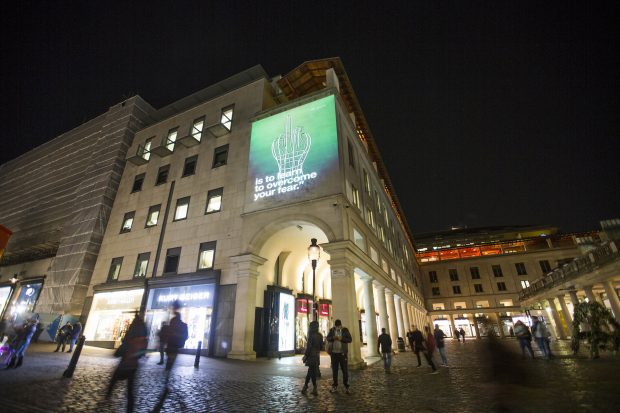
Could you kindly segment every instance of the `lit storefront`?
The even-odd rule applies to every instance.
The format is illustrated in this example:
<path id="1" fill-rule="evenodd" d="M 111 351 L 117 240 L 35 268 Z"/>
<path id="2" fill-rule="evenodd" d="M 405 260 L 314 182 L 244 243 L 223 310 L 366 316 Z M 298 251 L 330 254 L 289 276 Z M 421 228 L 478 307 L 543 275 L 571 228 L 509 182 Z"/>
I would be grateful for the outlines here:
<path id="1" fill-rule="evenodd" d="M 295 325 L 296 334 L 295 335 L 295 349 L 296 353 L 304 353 L 307 342 L 307 337 L 308 327 L 312 317 L 313 300 L 311 295 L 299 293 L 295 302 L 296 306 Z"/>
<path id="2" fill-rule="evenodd" d="M 433 329 L 435 324 L 436 325 L 444 332 L 447 337 L 453 337 L 453 334 L 452 327 L 449 320 L 444 318 L 436 318 L 433 322 Z"/>
<path id="3" fill-rule="evenodd" d="M 5 286 L 0 287 L 0 314 L 3 314 L 4 311 L 7 306 L 11 296 L 13 289 L 13 287 L 9 285 Z"/>
<path id="4" fill-rule="evenodd" d="M 100 347 L 113 348 L 118 347 L 128 327 L 135 315 L 136 311 L 140 309 L 142 298 L 144 293 L 144 289 L 133 289 L 129 290 L 100 292 L 94 295 L 91 309 L 84 333 L 89 345 L 102 346 Z"/>
<path id="5" fill-rule="evenodd" d="M 362 343 L 367 344 L 368 342 L 367 331 L 366 314 L 365 310 L 361 310 L 360 315 L 360 325 L 361 337 Z M 380 325 L 379 314 L 375 312 L 375 326 L 379 326 Z"/>
<path id="6" fill-rule="evenodd" d="M 35 281 L 22 282 L 19 287 L 15 300 L 13 301 L 9 311 L 9 318 L 12 323 L 19 323 L 29 316 L 33 312 L 43 286 L 43 280 Z"/>
<path id="7" fill-rule="evenodd" d="M 323 299 L 318 299 L 318 312 L 319 330 L 323 337 L 326 337 L 332 325 L 332 304 L 331 300 Z"/>
<path id="8" fill-rule="evenodd" d="M 264 307 L 256 320 L 260 333 L 259 346 L 256 351 L 260 355 L 265 355 L 269 357 L 276 357 L 294 355 L 297 346 L 296 325 L 298 319 L 303 323 L 303 317 L 298 318 L 296 313 L 296 300 L 291 290 L 275 286 L 268 286 L 264 294 Z M 310 302 L 310 307 L 306 309 L 306 323 L 308 323 L 307 314 L 311 314 L 311 300 L 303 300 L 305 303 Z"/>
<path id="9" fill-rule="evenodd" d="M 470 321 L 465 315 L 461 317 L 455 317 L 454 319 L 454 323 L 457 330 L 459 330 L 462 328 L 465 332 L 465 337 L 476 337 L 475 329 L 474 328 L 472 324 L 470 324 Z"/>

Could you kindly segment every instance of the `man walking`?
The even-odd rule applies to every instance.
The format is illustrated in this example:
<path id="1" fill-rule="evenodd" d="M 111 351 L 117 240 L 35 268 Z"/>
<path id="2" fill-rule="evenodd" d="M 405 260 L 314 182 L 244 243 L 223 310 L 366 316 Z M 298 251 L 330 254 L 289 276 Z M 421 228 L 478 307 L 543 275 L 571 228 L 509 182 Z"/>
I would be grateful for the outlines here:
<path id="1" fill-rule="evenodd" d="M 332 387 L 330 392 L 334 393 L 337 392 L 338 382 L 338 373 L 339 367 L 342 369 L 343 381 L 346 393 L 349 394 L 348 369 L 348 361 L 347 357 L 348 351 L 348 343 L 352 343 L 352 337 L 348 329 L 342 326 L 341 320 L 337 319 L 333 328 L 331 328 L 327 336 L 328 348 L 328 353 L 330 354 L 332 367 L 333 379 Z"/>
<path id="2" fill-rule="evenodd" d="M 549 359 L 553 357 L 550 350 L 549 341 L 550 334 L 543 321 L 542 323 L 537 316 L 532 316 L 532 327 L 531 329 L 535 339 L 538 347 L 543 354 L 544 359 Z"/>
<path id="3" fill-rule="evenodd" d="M 448 363 L 447 358 L 445 352 L 445 344 L 444 340 L 447 335 L 440 329 L 438 325 L 434 325 L 434 336 L 437 348 L 440 354 L 441 360 L 442 361 L 441 366 L 447 367 Z"/>
<path id="4" fill-rule="evenodd" d="M 392 341 L 390 335 L 386 333 L 386 328 L 381 329 L 382 334 L 378 337 L 378 346 L 382 355 L 384 363 L 384 369 L 386 373 L 390 372 L 392 356 Z"/>

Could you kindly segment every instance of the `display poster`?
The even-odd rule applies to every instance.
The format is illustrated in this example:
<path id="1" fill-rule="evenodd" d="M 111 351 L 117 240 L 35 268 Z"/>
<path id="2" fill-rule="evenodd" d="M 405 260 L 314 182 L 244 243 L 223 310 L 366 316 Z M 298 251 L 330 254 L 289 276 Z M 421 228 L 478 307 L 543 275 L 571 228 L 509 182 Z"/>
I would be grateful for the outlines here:
<path id="1" fill-rule="evenodd" d="M 252 125 L 249 164 L 249 209 L 257 209 L 273 202 L 279 204 L 284 201 L 297 201 L 310 195 L 317 196 L 329 191 L 328 185 L 338 180 L 331 179 L 338 168 L 338 150 L 335 97 L 331 95 L 256 121 Z"/>
<path id="2" fill-rule="evenodd" d="M 16 320 L 33 311 L 42 288 L 42 283 L 33 283 L 31 284 L 22 284 L 19 293 L 11 311 L 11 317 Z"/>
<path id="3" fill-rule="evenodd" d="M 2 312 L 8 303 L 9 298 L 11 294 L 12 287 L 10 286 L 6 286 L 4 287 L 0 287 L 0 313 L 3 313 Z"/>
<path id="4" fill-rule="evenodd" d="M 293 295 L 283 293 L 279 293 L 279 336 L 278 351 L 294 351 L 295 327 L 295 300 Z"/>

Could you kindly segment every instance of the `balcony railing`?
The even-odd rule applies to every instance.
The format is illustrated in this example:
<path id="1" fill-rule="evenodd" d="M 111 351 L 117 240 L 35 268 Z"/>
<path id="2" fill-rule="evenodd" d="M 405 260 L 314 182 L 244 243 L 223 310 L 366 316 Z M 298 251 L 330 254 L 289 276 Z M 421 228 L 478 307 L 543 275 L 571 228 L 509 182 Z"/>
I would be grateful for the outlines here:
<path id="1" fill-rule="evenodd" d="M 620 258 L 617 246 L 614 242 L 607 242 L 591 251 L 586 255 L 577 258 L 567 264 L 548 273 L 540 279 L 521 291 L 518 298 L 522 301 L 532 297 L 542 292 L 553 288 L 566 282 L 593 271 L 610 262 Z"/>

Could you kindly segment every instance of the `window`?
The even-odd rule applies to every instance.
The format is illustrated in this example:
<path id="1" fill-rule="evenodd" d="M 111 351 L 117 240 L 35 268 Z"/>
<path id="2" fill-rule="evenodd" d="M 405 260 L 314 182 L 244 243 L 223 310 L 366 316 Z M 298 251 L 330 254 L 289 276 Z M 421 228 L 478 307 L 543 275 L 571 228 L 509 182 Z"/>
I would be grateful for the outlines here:
<path id="1" fill-rule="evenodd" d="M 185 197 L 177 200 L 174 218 L 174 221 L 183 220 L 187 218 L 190 199 L 190 197 Z"/>
<path id="2" fill-rule="evenodd" d="M 156 226 L 158 222 L 158 219 L 161 205 L 150 206 L 147 216 L 146 225 L 144 226 L 148 227 L 146 228 Z"/>
<path id="3" fill-rule="evenodd" d="M 543 273 L 544 274 L 545 274 L 551 271 L 551 268 L 549 263 L 548 260 L 543 260 L 539 261 L 540 266 Z"/>
<path id="4" fill-rule="evenodd" d="M 483 285 L 481 284 L 474 284 L 474 288 L 476 293 L 482 293 L 483 291 Z"/>
<path id="5" fill-rule="evenodd" d="M 355 165 L 354 150 L 353 146 L 350 141 L 347 141 L 348 149 L 349 165 L 354 169 L 355 169 Z"/>
<path id="6" fill-rule="evenodd" d="M 389 274 L 389 267 L 387 261 L 386 262 L 383 258 L 381 261 L 381 265 L 383 270 L 386 274 Z"/>
<path id="7" fill-rule="evenodd" d="M 528 280 L 521 280 L 521 285 L 522 289 L 524 289 L 530 286 L 530 284 Z"/>
<path id="8" fill-rule="evenodd" d="M 439 287 L 432 287 L 432 295 L 434 296 L 438 296 L 440 295 L 440 291 Z"/>
<path id="9" fill-rule="evenodd" d="M 431 283 L 438 283 L 437 271 L 429 271 L 429 278 Z"/>
<path id="10" fill-rule="evenodd" d="M 492 269 L 494 276 L 494 277 L 498 278 L 499 277 L 503 277 L 503 273 L 500 265 L 492 265 Z"/>
<path id="11" fill-rule="evenodd" d="M 521 262 L 522 263 L 515 263 L 515 267 L 518 275 L 527 275 L 527 270 L 526 272 L 525 264 Z"/>
<path id="12" fill-rule="evenodd" d="M 154 137 L 152 137 L 146 140 L 144 145 L 141 149 L 141 151 L 139 147 L 140 155 L 144 160 L 148 161 L 150 158 L 150 153 L 152 145 L 152 141 L 154 140 Z"/>
<path id="13" fill-rule="evenodd" d="M 506 291 L 506 284 L 503 282 L 498 282 L 497 285 L 498 290 L 501 291 Z"/>
<path id="14" fill-rule="evenodd" d="M 206 209 L 205 214 L 217 212 L 221 211 L 221 207 L 223 192 L 223 188 L 219 188 L 208 191 Z"/>
<path id="15" fill-rule="evenodd" d="M 185 159 L 185 160 L 183 172 L 182 177 L 190 176 L 195 174 L 196 167 L 197 163 L 197 156 L 194 156 L 190 157 Z"/>
<path id="16" fill-rule="evenodd" d="M 370 185 L 369 176 L 365 169 L 363 171 L 364 186 L 367 193 L 369 194 L 371 193 L 371 189 Z"/>
<path id="17" fill-rule="evenodd" d="M 366 251 L 365 242 L 365 241 L 362 235 L 356 230 L 358 229 L 353 229 L 353 234 L 354 242 L 362 251 Z"/>
<path id="18" fill-rule="evenodd" d="M 360 208 L 359 192 L 357 188 L 353 185 L 351 185 L 352 191 L 352 202 L 356 207 Z"/>
<path id="19" fill-rule="evenodd" d="M 120 272 L 123 260 L 123 257 L 116 257 L 118 258 L 113 258 L 111 264 L 108 275 L 108 281 L 117 281 L 119 277 Z"/>
<path id="20" fill-rule="evenodd" d="M 135 179 L 134 177 L 134 182 L 132 188 L 132 193 L 134 192 L 138 192 L 142 190 L 143 183 L 144 181 L 145 175 L 144 173 L 142 174 L 136 175 Z"/>
<path id="21" fill-rule="evenodd" d="M 220 122 L 226 129 L 230 131 L 231 129 L 232 124 L 233 114 L 234 105 L 232 105 L 222 109 Z"/>
<path id="22" fill-rule="evenodd" d="M 214 152 L 213 163 L 212 167 L 215 168 L 222 166 L 227 164 L 228 149 L 228 145 L 225 145 L 215 148 Z"/>
<path id="23" fill-rule="evenodd" d="M 158 171 L 155 186 L 163 184 L 167 182 L 170 165 L 164 165 L 166 166 L 161 166 Z"/>
<path id="24" fill-rule="evenodd" d="M 174 151 L 175 143 L 177 138 L 178 128 L 174 128 L 169 131 L 166 139 L 165 146 L 169 151 Z"/>
<path id="25" fill-rule="evenodd" d="M 177 248 L 168 249 L 166 255 L 163 272 L 167 274 L 172 273 L 176 273 L 178 269 L 178 266 L 180 258 L 181 248 L 177 246 Z"/>
<path id="26" fill-rule="evenodd" d="M 374 218 L 374 214 L 372 210 L 368 208 L 367 211 L 367 221 L 368 225 L 374 228 L 375 224 Z"/>
<path id="27" fill-rule="evenodd" d="M 370 255 L 372 260 L 377 264 L 379 264 L 379 259 L 377 251 L 374 247 L 370 246 Z"/>
<path id="28" fill-rule="evenodd" d="M 480 279 L 479 267 L 470 267 L 471 280 L 472 279 Z"/>
<path id="29" fill-rule="evenodd" d="M 444 303 L 433 303 L 432 307 L 434 311 L 435 310 L 445 310 L 445 306 Z"/>
<path id="30" fill-rule="evenodd" d="M 126 233 L 131 231 L 135 213 L 135 211 L 132 211 L 125 214 L 123 220 L 122 226 L 120 232 L 121 233 Z"/>
<path id="31" fill-rule="evenodd" d="M 452 286 L 453 292 L 455 294 L 461 294 L 461 291 L 460 286 L 456 285 L 457 286 Z"/>
<path id="32" fill-rule="evenodd" d="M 202 243 L 201 242 L 200 246 L 198 262 L 198 270 L 202 270 L 211 269 L 214 267 L 214 257 L 216 246 L 216 242 L 214 241 Z"/>
<path id="33" fill-rule="evenodd" d="M 133 276 L 135 278 L 144 278 L 146 275 L 148 267 L 148 264 L 150 256 L 150 252 L 145 252 L 147 253 L 143 253 L 139 254 L 136 263 Z"/>
<path id="34" fill-rule="evenodd" d="M 459 279 L 458 274 L 456 269 L 449 269 L 449 274 L 451 282 L 452 281 L 458 281 Z"/>
<path id="35" fill-rule="evenodd" d="M 200 142 L 201 140 L 202 135 L 204 126 L 204 117 L 194 120 L 190 133 L 193 138 Z"/>

